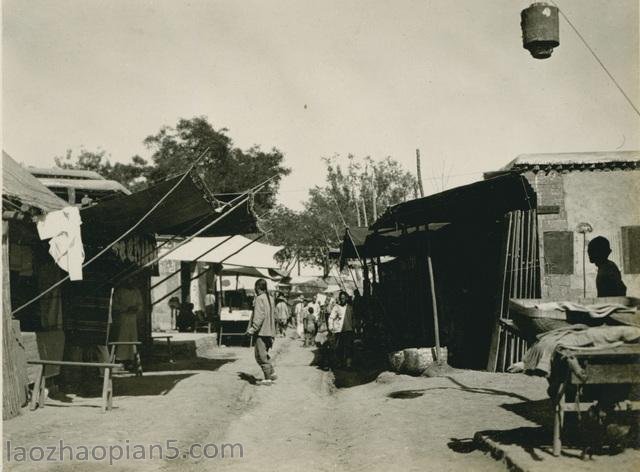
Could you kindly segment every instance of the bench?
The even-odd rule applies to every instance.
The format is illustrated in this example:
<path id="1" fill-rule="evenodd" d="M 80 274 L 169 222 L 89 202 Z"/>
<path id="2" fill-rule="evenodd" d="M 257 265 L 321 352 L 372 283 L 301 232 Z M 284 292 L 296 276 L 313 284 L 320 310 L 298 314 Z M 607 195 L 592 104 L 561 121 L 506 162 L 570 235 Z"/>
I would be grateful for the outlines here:
<path id="1" fill-rule="evenodd" d="M 167 344 L 168 354 L 168 361 L 171 363 L 175 362 L 174 361 L 172 356 L 171 339 L 174 337 L 171 335 L 154 335 L 156 336 L 152 336 L 152 341 L 161 340 L 165 340 Z"/>
<path id="2" fill-rule="evenodd" d="M 30 410 L 34 410 L 39 407 L 44 408 L 46 398 L 44 368 L 49 365 L 54 366 L 89 367 L 103 368 L 104 370 L 102 397 L 103 402 L 102 411 L 105 412 L 112 409 L 113 386 L 112 379 L 112 371 L 116 368 L 122 368 L 123 364 L 111 363 L 81 362 L 67 361 L 39 360 L 32 360 L 27 363 L 40 366 L 40 368 L 35 383 L 30 405 Z"/>
<path id="3" fill-rule="evenodd" d="M 115 364 L 116 358 L 116 348 L 119 346 L 132 346 L 134 354 L 134 370 L 136 376 L 142 376 L 143 374 L 142 364 L 138 348 L 142 343 L 139 341 L 115 341 L 113 342 L 108 342 L 108 346 L 110 347 L 110 362 Z"/>
<path id="4" fill-rule="evenodd" d="M 556 351 L 556 355 L 563 361 L 559 366 L 564 368 L 561 374 L 561 381 L 557 393 L 553 399 L 554 408 L 553 455 L 558 457 L 561 453 L 562 445 L 561 435 L 564 422 L 564 412 L 584 412 L 592 403 L 586 398 L 582 397 L 582 387 L 589 385 L 605 385 L 640 384 L 640 344 L 626 344 L 616 347 L 588 350 L 581 350 L 566 348 L 562 348 Z M 634 401 L 627 401 L 628 409 L 639 409 L 640 402 Z M 573 397 L 568 400 L 570 393 Z"/>

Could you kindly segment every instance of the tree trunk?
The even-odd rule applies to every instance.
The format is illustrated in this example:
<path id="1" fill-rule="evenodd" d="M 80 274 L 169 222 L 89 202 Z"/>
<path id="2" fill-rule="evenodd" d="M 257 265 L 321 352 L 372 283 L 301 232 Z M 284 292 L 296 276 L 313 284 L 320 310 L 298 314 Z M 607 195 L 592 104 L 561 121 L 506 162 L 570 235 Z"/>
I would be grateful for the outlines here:
<path id="1" fill-rule="evenodd" d="M 368 221 L 368 219 L 366 209 L 366 203 L 363 197 L 362 202 L 362 206 L 364 222 L 364 225 L 368 227 L 369 226 Z"/>
<path id="2" fill-rule="evenodd" d="M 372 220 L 374 223 L 377 219 L 377 193 L 376 189 L 375 172 L 375 167 L 372 171 L 372 205 L 373 209 Z"/>

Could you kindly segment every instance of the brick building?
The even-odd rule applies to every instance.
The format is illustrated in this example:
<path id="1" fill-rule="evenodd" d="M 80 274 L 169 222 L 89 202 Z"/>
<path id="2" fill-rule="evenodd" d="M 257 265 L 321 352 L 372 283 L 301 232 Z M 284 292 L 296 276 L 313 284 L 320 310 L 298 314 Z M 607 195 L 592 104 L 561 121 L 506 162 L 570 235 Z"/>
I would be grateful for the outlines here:
<path id="1" fill-rule="evenodd" d="M 640 152 L 636 151 L 546 154 L 528 154 L 519 156 L 497 172 L 486 173 L 485 177 L 507 172 L 516 172 L 525 176 L 537 193 L 542 285 L 542 296 L 554 299 L 574 298 L 583 296 L 583 283 L 586 278 L 586 296 L 596 296 L 595 278 L 597 268 L 589 262 L 584 250 L 584 243 L 596 236 L 603 236 L 610 240 L 612 251 L 610 259 L 616 263 L 621 271 L 628 295 L 640 296 Z M 588 233 L 579 232 L 582 228 L 593 229 Z"/>

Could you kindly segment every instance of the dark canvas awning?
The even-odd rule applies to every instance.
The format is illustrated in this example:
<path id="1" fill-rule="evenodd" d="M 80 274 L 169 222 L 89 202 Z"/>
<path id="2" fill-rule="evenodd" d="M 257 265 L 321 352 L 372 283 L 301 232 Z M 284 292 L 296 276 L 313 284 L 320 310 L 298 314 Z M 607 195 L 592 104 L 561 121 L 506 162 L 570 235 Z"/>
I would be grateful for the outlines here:
<path id="1" fill-rule="evenodd" d="M 182 181 L 163 203 L 148 216 L 136 230 L 136 233 L 177 234 L 187 236 L 193 234 L 215 218 L 223 214 L 227 207 L 225 202 L 231 201 L 235 196 L 217 197 L 208 190 L 198 176 L 191 173 Z M 120 196 L 100 202 L 81 211 L 83 235 L 83 240 L 95 243 L 108 242 L 119 236 L 140 221 L 146 213 L 166 195 L 182 176 L 178 176 L 133 194 Z M 219 236 L 257 232 L 257 221 L 252 209 L 252 203 L 250 199 L 213 226 L 200 234 L 204 236 Z"/>
<path id="2" fill-rule="evenodd" d="M 433 222 L 450 222 L 476 220 L 500 216 L 514 210 L 525 210 L 536 208 L 536 194 L 524 176 L 516 174 L 509 174 L 459 187 L 426 197 L 405 202 L 388 208 L 385 212 L 372 226 L 372 230 L 395 229 L 405 226 L 411 226 L 427 224 Z"/>
<path id="3" fill-rule="evenodd" d="M 42 184 L 28 171 L 10 157 L 5 151 L 2 152 L 3 182 L 3 197 L 7 198 L 18 205 L 25 205 L 44 213 L 61 209 L 69 205 L 66 201 L 60 198 Z"/>
<path id="4" fill-rule="evenodd" d="M 402 250 L 401 245 L 407 240 L 416 236 L 417 231 L 413 228 L 407 228 L 406 231 L 396 230 L 390 230 L 372 231 L 365 227 L 355 227 L 346 229 L 341 248 L 341 252 L 340 263 L 342 268 L 345 264 L 347 259 L 367 258 L 398 255 Z M 449 223 L 432 223 L 428 225 L 430 231 L 436 231 Z"/>

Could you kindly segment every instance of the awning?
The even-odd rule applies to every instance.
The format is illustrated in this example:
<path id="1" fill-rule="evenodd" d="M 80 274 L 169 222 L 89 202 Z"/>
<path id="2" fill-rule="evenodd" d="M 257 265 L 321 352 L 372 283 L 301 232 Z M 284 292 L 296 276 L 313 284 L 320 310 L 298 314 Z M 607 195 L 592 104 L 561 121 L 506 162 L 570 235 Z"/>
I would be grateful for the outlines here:
<path id="1" fill-rule="evenodd" d="M 537 203 L 536 194 L 524 176 L 516 174 L 509 174 L 459 187 L 426 197 L 405 202 L 388 208 L 385 212 L 372 226 L 372 230 L 397 229 L 404 226 L 422 225 L 434 222 L 450 222 L 476 220 L 501 216 L 513 210 L 525 210 L 536 208 Z"/>
<path id="2" fill-rule="evenodd" d="M 162 204 L 151 213 L 136 230 L 136 233 L 182 235 L 187 236 L 193 234 L 226 210 L 225 202 L 232 200 L 234 196 L 227 195 L 219 197 L 211 193 L 197 175 L 190 173 L 177 187 Z M 148 211 L 169 192 L 182 176 L 178 176 L 133 194 L 120 196 L 105 200 L 82 210 L 81 215 L 83 223 L 83 240 L 93 242 L 108 242 L 114 239 L 139 222 Z M 249 199 L 245 204 L 241 205 L 215 225 L 203 232 L 203 236 L 216 236 L 257 232 L 257 221 L 252 209 L 252 203 Z"/>
<path id="3" fill-rule="evenodd" d="M 262 268 L 243 266 L 237 266 L 226 264 L 222 264 L 220 275 L 226 275 L 230 276 L 233 275 L 255 277 L 276 280 L 280 280 L 287 276 L 285 273 L 279 269 L 269 268 Z"/>
<path id="4" fill-rule="evenodd" d="M 283 246 L 273 246 L 258 242 L 254 242 L 250 239 L 240 235 L 236 235 L 226 241 L 226 237 L 197 237 L 188 242 L 166 256 L 166 260 L 187 261 L 195 261 L 222 264 L 221 275 L 240 275 L 278 279 L 284 276 L 274 257 L 276 253 L 283 249 Z M 207 253 L 212 247 L 216 248 Z"/>
<path id="5" fill-rule="evenodd" d="M 42 184 L 31 173 L 16 162 L 4 151 L 2 152 L 3 182 L 3 196 L 20 205 L 26 205 L 39 211 L 45 213 L 61 209 L 69 205 L 66 201 L 60 198 Z"/>
<path id="6" fill-rule="evenodd" d="M 347 259 L 368 258 L 398 255 L 401 250 L 401 245 L 409 238 L 417 232 L 415 228 L 411 227 L 407 228 L 405 232 L 398 230 L 390 230 L 372 231 L 365 227 L 355 227 L 346 229 L 341 247 L 340 268 L 344 267 Z M 436 231 L 449 224 L 445 222 L 428 223 L 429 230 Z"/>

